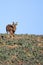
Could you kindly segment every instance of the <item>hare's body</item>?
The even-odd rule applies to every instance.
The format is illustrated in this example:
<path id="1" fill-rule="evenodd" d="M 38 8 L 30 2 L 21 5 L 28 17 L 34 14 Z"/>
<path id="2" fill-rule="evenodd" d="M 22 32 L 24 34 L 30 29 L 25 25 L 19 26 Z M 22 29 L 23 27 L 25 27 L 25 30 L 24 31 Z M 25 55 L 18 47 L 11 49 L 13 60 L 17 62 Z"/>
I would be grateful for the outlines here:
<path id="1" fill-rule="evenodd" d="M 12 35 L 14 35 L 15 30 L 16 32 L 16 27 L 17 23 L 15 24 L 14 25 L 14 21 L 12 25 L 10 24 L 9 23 L 6 27 L 6 31 L 8 34 L 8 32 Z"/>

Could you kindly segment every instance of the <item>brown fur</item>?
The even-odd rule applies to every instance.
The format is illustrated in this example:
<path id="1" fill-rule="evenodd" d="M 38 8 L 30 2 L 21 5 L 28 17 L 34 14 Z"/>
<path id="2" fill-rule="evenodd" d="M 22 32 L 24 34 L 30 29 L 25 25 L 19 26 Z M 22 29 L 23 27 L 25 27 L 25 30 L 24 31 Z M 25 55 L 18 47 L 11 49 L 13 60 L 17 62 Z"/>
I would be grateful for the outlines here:
<path id="1" fill-rule="evenodd" d="M 16 28 L 17 22 L 15 25 L 14 21 L 12 25 L 10 24 L 9 23 L 6 27 L 6 32 L 8 33 L 9 32 L 13 37 L 14 35 L 15 30 L 16 32 Z"/>

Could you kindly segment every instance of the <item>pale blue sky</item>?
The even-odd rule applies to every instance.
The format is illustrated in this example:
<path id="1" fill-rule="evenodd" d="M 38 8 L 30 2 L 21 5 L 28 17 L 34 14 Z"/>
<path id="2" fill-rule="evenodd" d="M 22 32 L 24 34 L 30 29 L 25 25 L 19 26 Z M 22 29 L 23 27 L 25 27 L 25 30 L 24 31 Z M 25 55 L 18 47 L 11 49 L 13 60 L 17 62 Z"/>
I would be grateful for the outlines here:
<path id="1" fill-rule="evenodd" d="M 0 0 L 0 33 L 6 33 L 6 25 L 11 23 L 12 25 L 12 21 L 18 22 L 18 24 L 17 29 L 15 33 L 18 34 L 43 34 L 43 0 Z"/>

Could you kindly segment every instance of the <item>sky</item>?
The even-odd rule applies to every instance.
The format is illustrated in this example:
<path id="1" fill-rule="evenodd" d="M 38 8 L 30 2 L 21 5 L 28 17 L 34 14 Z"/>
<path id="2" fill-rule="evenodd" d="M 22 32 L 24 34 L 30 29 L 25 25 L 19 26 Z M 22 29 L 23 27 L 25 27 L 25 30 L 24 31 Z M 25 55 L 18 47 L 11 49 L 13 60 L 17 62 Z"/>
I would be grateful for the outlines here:
<path id="1" fill-rule="evenodd" d="M 6 25 L 11 24 L 12 24 L 13 20 L 15 23 L 18 22 L 17 28 L 15 32 L 15 34 L 37 34 L 41 35 L 39 34 L 43 35 L 43 0 L 0 0 L 0 33 L 6 33 Z"/>

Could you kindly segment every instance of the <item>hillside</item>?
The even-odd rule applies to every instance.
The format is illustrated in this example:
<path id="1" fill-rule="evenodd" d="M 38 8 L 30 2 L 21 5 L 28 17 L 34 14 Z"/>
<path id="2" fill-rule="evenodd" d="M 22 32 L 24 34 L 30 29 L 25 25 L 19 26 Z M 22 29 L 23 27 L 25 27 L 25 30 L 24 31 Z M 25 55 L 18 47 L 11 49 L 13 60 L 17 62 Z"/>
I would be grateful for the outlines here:
<path id="1" fill-rule="evenodd" d="M 16 33 L 14 38 L 11 38 L 9 35 L 5 34 L 0 34 L 0 65 L 43 65 L 43 35 L 35 35 L 21 34 L 22 35 L 18 34 L 20 35 L 17 34 Z"/>

